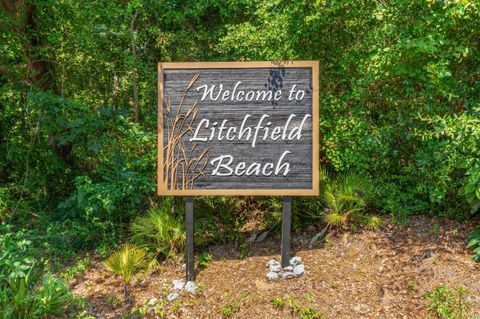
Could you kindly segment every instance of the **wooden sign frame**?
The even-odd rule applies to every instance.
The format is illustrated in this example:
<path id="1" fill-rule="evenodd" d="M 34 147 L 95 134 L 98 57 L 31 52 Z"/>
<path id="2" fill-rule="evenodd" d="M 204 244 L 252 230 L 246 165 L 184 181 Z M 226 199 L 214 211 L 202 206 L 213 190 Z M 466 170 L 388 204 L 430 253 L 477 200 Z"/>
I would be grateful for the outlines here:
<path id="1" fill-rule="evenodd" d="M 262 61 L 260 62 L 171 62 L 158 64 L 158 108 L 157 161 L 157 194 L 163 196 L 198 196 L 221 195 L 244 196 L 242 195 L 257 196 L 319 196 L 319 65 L 318 61 Z M 244 69 L 249 68 L 255 69 L 262 68 L 268 69 L 287 68 L 311 68 L 312 80 L 312 181 L 311 188 L 307 189 L 168 189 L 163 182 L 164 180 L 164 134 L 163 130 L 164 124 L 163 112 L 164 78 L 164 70 L 179 69 Z"/>

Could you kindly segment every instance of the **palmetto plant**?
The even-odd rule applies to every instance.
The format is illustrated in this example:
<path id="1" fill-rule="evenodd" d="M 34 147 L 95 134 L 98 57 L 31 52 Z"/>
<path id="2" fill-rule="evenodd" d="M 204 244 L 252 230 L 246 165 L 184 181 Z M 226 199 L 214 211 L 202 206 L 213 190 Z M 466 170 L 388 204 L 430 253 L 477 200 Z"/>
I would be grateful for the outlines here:
<path id="1" fill-rule="evenodd" d="M 120 250 L 116 252 L 107 259 L 104 263 L 105 266 L 108 270 L 121 277 L 126 285 L 128 285 L 136 271 L 144 268 L 147 264 L 146 253 L 147 253 L 145 249 L 128 243 L 122 246 Z"/>
<path id="2" fill-rule="evenodd" d="M 40 267 L 32 266 L 23 276 L 13 276 L 4 282 L 0 282 L 0 318 L 32 319 L 37 318 L 46 318 L 56 314 L 61 313 L 64 309 L 73 299 L 66 283 L 63 281 L 54 277 L 48 273 L 44 273 Z"/>
<path id="3" fill-rule="evenodd" d="M 170 212 L 171 204 L 166 203 L 159 208 L 153 208 L 149 210 L 146 216 L 137 217 L 131 226 L 131 231 L 132 235 L 131 240 L 140 247 L 145 247 L 157 257 L 160 255 L 167 257 L 171 257 L 174 253 L 183 249 L 185 242 L 185 234 L 182 222 L 172 217 Z"/>
<path id="4" fill-rule="evenodd" d="M 326 209 L 324 217 L 325 221 L 328 225 L 337 227 L 346 225 L 349 221 L 362 222 L 364 218 L 363 213 L 367 204 L 367 200 L 371 187 L 370 181 L 360 175 L 352 173 L 347 173 L 334 177 L 323 168 L 320 173 L 321 179 L 321 198 L 325 205 Z"/>

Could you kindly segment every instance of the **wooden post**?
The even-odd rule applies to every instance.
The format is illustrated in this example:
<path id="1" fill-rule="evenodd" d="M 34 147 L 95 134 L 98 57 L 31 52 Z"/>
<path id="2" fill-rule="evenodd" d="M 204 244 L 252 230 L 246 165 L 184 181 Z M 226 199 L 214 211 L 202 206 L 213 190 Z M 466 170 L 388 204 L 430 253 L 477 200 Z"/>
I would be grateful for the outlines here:
<path id="1" fill-rule="evenodd" d="M 292 200 L 290 196 L 284 196 L 283 199 L 282 223 L 282 230 L 281 253 L 281 264 L 283 268 L 289 266 L 290 253 L 291 239 L 291 202 Z"/>
<path id="2" fill-rule="evenodd" d="M 187 196 L 189 197 L 185 197 L 185 215 L 186 237 L 185 257 L 186 267 L 186 281 L 195 281 L 194 264 L 194 241 L 193 218 L 194 220 L 193 211 L 193 204 L 194 200 L 193 197 Z"/>

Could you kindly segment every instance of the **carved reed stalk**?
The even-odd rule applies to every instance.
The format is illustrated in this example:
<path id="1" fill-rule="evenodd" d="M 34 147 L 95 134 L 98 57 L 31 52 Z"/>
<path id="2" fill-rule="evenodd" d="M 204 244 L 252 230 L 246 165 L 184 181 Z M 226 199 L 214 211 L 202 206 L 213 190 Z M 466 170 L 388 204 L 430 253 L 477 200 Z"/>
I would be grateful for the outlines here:
<path id="1" fill-rule="evenodd" d="M 172 189 L 186 189 L 193 188 L 194 181 L 199 177 L 204 175 L 204 171 L 208 162 L 208 148 L 203 151 L 198 157 L 192 157 L 194 151 L 197 146 L 196 142 L 187 153 L 187 151 L 183 142 L 183 137 L 188 133 L 193 131 L 192 125 L 198 113 L 198 100 L 189 106 L 185 114 L 181 113 L 185 99 L 187 93 L 199 77 L 199 74 L 195 74 L 187 86 L 183 94 L 174 118 L 172 115 L 170 100 L 166 97 L 164 107 L 168 117 L 167 144 L 163 150 L 165 154 L 165 160 L 163 168 L 165 173 L 164 184 Z M 179 171 L 182 175 L 181 185 L 179 185 L 178 176 Z M 202 161 L 205 161 L 199 172 L 196 171 Z"/>

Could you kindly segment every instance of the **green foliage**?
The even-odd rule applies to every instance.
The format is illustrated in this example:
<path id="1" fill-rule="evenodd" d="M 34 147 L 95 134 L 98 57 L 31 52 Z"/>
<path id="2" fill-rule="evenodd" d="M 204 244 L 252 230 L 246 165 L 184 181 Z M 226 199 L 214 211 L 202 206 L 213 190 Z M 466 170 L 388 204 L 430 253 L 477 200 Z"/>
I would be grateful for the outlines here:
<path id="1" fill-rule="evenodd" d="M 452 2 L 407 2 L 398 0 L 380 4 L 366 1 L 348 2 L 343 1 L 323 2 L 298 1 L 293 4 L 282 2 L 268 3 L 260 2 L 250 7 L 250 17 L 243 22 L 229 25 L 228 32 L 221 40 L 218 48 L 232 59 L 316 59 L 320 61 L 322 87 L 320 128 L 322 133 L 321 151 L 323 160 L 342 172 L 352 169 L 372 176 L 380 196 L 377 205 L 383 211 L 404 214 L 415 212 L 439 212 L 450 217 L 464 218 L 465 199 L 456 192 L 464 185 L 465 170 L 460 163 L 469 158 L 478 158 L 479 132 L 479 91 L 476 77 L 480 55 L 476 40 L 480 34 L 474 23 L 479 20 L 479 7 L 476 1 Z"/>
<path id="2" fill-rule="evenodd" d="M 168 198 L 157 208 L 151 208 L 145 216 L 140 216 L 135 219 L 131 225 L 131 240 L 138 245 L 146 248 L 156 256 L 161 255 L 167 257 L 171 257 L 178 253 L 183 249 L 185 242 L 185 234 L 182 221 L 172 216 L 173 198 Z"/>
<path id="3" fill-rule="evenodd" d="M 196 259 L 197 264 L 202 268 L 206 268 L 210 264 L 213 259 L 213 258 L 212 254 L 206 251 L 205 251 L 201 253 Z"/>
<path id="4" fill-rule="evenodd" d="M 466 168 L 467 168 L 465 184 L 463 186 L 460 191 L 460 194 L 465 197 L 467 201 L 471 206 L 471 212 L 474 213 L 480 210 L 480 160 L 477 158 L 471 158 L 464 162 Z"/>
<path id="5" fill-rule="evenodd" d="M 115 274 L 121 277 L 125 284 L 129 284 L 131 280 L 133 275 L 138 271 L 146 267 L 146 250 L 140 247 L 137 247 L 131 244 L 124 244 L 119 251 L 116 252 L 107 259 L 104 263 L 105 267 L 110 271 Z"/>
<path id="6" fill-rule="evenodd" d="M 471 293 L 466 288 L 462 286 L 451 288 L 446 284 L 427 293 L 425 296 L 429 303 L 428 308 L 431 311 L 440 318 L 449 319 L 470 319 L 472 314 L 473 306 L 472 302 L 468 300 Z"/>
<path id="7" fill-rule="evenodd" d="M 201 245 L 205 245 L 211 243 L 218 242 L 218 240 L 239 240 L 240 236 L 240 230 L 247 218 L 240 209 L 244 203 L 244 199 L 239 197 L 225 196 L 206 196 L 199 199 L 196 203 L 197 207 L 195 208 L 196 212 L 195 225 L 196 233 L 196 242 Z"/>
<path id="8" fill-rule="evenodd" d="M 364 214 L 371 209 L 390 214 L 393 220 L 405 222 L 410 213 L 424 213 L 463 219 L 480 211 L 480 50 L 478 46 L 480 9 L 478 1 L 320 1 L 200 0 L 192 2 L 136 0 L 131 3 L 63 0 L 26 1 L 23 6 L 2 5 L 0 11 L 0 197 L 0 221 L 17 226 L 0 232 L 5 250 L 0 250 L 0 277 L 3 300 L 11 300 L 12 288 L 4 283 L 12 272 L 23 278 L 35 267 L 42 273 L 37 284 L 24 283 L 27 292 L 36 291 L 48 273 L 43 266 L 61 257 L 74 258 L 79 250 L 98 248 L 106 250 L 122 239 L 131 220 L 140 215 L 136 222 L 147 221 L 149 215 L 167 230 L 165 237 L 145 223 L 142 242 L 154 255 L 182 249 L 181 229 L 181 204 L 177 212 L 164 211 L 155 198 L 156 128 L 156 64 L 160 61 L 197 61 L 310 59 L 319 61 L 321 78 L 320 155 L 322 166 L 329 166 L 339 174 L 327 183 L 329 198 L 294 198 L 293 228 L 319 220 L 326 205 L 328 223 L 341 226 L 348 220 L 376 230 L 382 223 L 380 217 Z M 240 231 L 247 219 L 242 210 L 248 204 L 259 210 L 266 228 L 278 230 L 281 218 L 281 198 L 267 197 L 254 200 L 219 196 L 196 200 L 195 238 L 198 245 L 240 239 Z M 375 190 L 372 198 L 357 187 L 347 188 L 359 176 L 369 181 L 367 187 Z M 348 172 L 355 172 L 353 180 L 347 181 Z M 473 235 L 471 248 L 478 248 Z"/>
<path id="9" fill-rule="evenodd" d="M 475 254 L 473 257 L 474 260 L 478 262 L 480 262 L 480 228 L 478 229 L 472 233 L 468 239 L 468 248 L 472 249 Z"/>
<path id="10" fill-rule="evenodd" d="M 375 231 L 379 230 L 384 224 L 384 222 L 382 218 L 376 215 L 366 215 L 365 218 L 364 223 L 366 228 L 370 230 Z"/>
<path id="11" fill-rule="evenodd" d="M 244 242 L 239 246 L 240 250 L 240 259 L 245 259 L 248 255 L 250 251 L 250 244 L 248 242 Z"/>
<path id="12" fill-rule="evenodd" d="M 371 184 L 368 179 L 357 174 L 350 173 L 338 175 L 334 177 L 323 169 L 321 170 L 321 198 L 324 203 L 326 208 L 324 217 L 327 224 L 336 227 L 344 226 L 350 223 L 364 223 L 365 221 L 365 212 L 371 191 Z M 370 218 L 366 222 L 370 226 L 376 226 L 380 221 Z"/>
<path id="13" fill-rule="evenodd" d="M 296 314 L 299 318 L 304 319 L 320 319 L 324 318 L 323 313 L 319 311 L 312 305 L 305 305 L 303 304 L 298 300 L 289 296 L 288 295 L 287 302 L 292 314 Z M 307 299 L 309 299 L 308 297 L 307 295 Z"/>
<path id="14" fill-rule="evenodd" d="M 222 305 L 221 310 L 220 308 L 220 313 L 222 317 L 223 318 L 232 318 L 240 309 L 240 301 L 238 300 L 232 300 Z"/>
<path id="15" fill-rule="evenodd" d="M 45 270 L 45 264 L 34 255 L 35 251 L 29 238 L 29 234 L 22 232 L 12 232 L 12 228 L 5 225 L 0 225 L 0 317 L 5 319 L 10 318 L 26 319 L 50 316 L 61 313 L 74 300 L 65 281 L 56 278 L 50 272 Z"/>
<path id="16" fill-rule="evenodd" d="M 286 303 L 284 299 L 280 297 L 275 297 L 272 301 L 272 306 L 277 309 L 282 310 L 285 306 Z"/>

